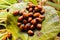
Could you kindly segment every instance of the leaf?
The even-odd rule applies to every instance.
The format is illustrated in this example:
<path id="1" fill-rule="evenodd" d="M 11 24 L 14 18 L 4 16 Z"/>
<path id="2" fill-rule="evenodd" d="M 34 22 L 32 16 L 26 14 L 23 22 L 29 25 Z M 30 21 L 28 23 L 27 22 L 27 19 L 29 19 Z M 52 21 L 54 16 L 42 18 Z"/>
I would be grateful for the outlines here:
<path id="1" fill-rule="evenodd" d="M 25 2 L 29 2 L 29 0 L 22 0 Z"/>
<path id="2" fill-rule="evenodd" d="M 19 4 L 21 3 L 17 4 L 16 4 L 9 7 L 10 9 L 7 15 L 5 16 L 7 16 L 6 19 L 7 17 L 6 26 L 7 31 L 12 33 L 12 40 L 15 40 L 19 38 L 23 40 L 53 40 L 53 38 L 58 34 L 56 33 L 60 32 L 60 26 L 59 28 L 60 24 L 59 17 L 56 13 L 57 13 L 55 9 L 49 6 L 44 6 L 45 10 L 46 10 L 45 19 L 42 25 L 43 25 L 42 30 L 39 32 L 43 33 L 39 36 L 37 36 L 37 31 L 34 36 L 31 37 L 24 33 L 20 32 L 20 31 L 16 24 L 17 22 L 18 15 L 17 17 L 16 15 L 16 17 L 12 15 L 13 11 L 16 10 L 21 10 L 26 8 L 27 2 L 26 4 L 24 3 Z M 2 19 L 4 16 L 2 18 L 2 16 L 1 14 Z"/>
<path id="3" fill-rule="evenodd" d="M 0 9 L 4 9 L 9 7 L 10 6 L 4 5 L 0 5 Z"/>
<path id="4" fill-rule="evenodd" d="M 47 4 L 56 8 L 56 9 L 60 9 L 60 5 L 55 3 L 50 2 L 46 2 L 46 4 Z"/>
<path id="5" fill-rule="evenodd" d="M 6 23 L 7 17 L 6 19 L 7 15 L 6 17 L 7 13 L 8 12 L 0 12 L 0 28 L 4 28 L 2 29 L 0 29 L 0 40 L 2 40 L 3 39 L 5 34 L 7 34 L 7 32 L 5 28 L 6 27 Z"/>
<path id="6" fill-rule="evenodd" d="M 10 5 L 18 2 L 16 1 L 18 0 L 0 0 L 0 4 L 6 4 Z"/>
<path id="7" fill-rule="evenodd" d="M 36 5 L 38 5 L 38 4 L 37 0 L 28 0 L 31 2 Z"/>
<path id="8" fill-rule="evenodd" d="M 0 29 L 0 40 L 2 40 L 3 39 L 5 34 L 7 34 L 7 33 L 6 29 L 2 29 L 1 31 Z"/>
<path id="9" fill-rule="evenodd" d="M 60 4 L 60 0 L 48 0 L 54 2 L 55 3 Z"/>
<path id="10" fill-rule="evenodd" d="M 28 39 L 28 35 L 24 33 L 21 33 L 17 25 L 16 26 L 17 22 L 17 17 L 19 16 L 16 17 L 11 14 L 8 14 L 7 17 L 8 17 L 7 20 L 7 24 L 6 29 L 10 32 L 11 32 L 13 37 L 11 37 L 15 40 L 19 38 L 23 40 L 27 40 Z M 26 37 L 25 38 L 25 36 L 26 36 Z"/>
<path id="11" fill-rule="evenodd" d="M 12 4 L 17 3 L 17 0 L 4 0 Z"/>
<path id="12" fill-rule="evenodd" d="M 5 12 L 0 12 L 0 18 L 6 18 L 8 16 L 5 16 L 9 13 Z"/>
<path id="13" fill-rule="evenodd" d="M 12 40 L 17 40 L 19 38 L 23 40 L 27 40 L 28 39 L 28 35 L 24 33 L 20 32 L 20 30 L 16 24 L 17 24 L 17 20 L 18 16 L 15 17 L 15 15 L 14 17 L 10 11 L 12 10 L 13 13 L 13 11 L 19 9 L 17 10 L 22 10 L 24 8 L 26 8 L 24 7 L 28 4 L 26 3 L 27 4 L 23 3 L 19 3 L 19 4 L 14 5 L 8 8 L 11 8 L 9 12 L 5 13 L 6 11 L 5 12 L 1 12 L 0 14 L 0 18 L 4 18 L 8 19 L 4 21 L 6 21 L 6 27 L 7 31 L 12 33 Z M 14 8 L 15 6 L 15 10 Z M 16 6 L 17 5 L 19 6 Z"/>
<path id="14" fill-rule="evenodd" d="M 0 0 L 0 9 L 2 9 L 7 8 L 13 4 L 17 3 L 17 0 Z"/>
<path id="15" fill-rule="evenodd" d="M 0 4 L 4 4 L 11 5 L 11 3 L 10 3 L 5 0 L 0 0 Z"/>
<path id="16" fill-rule="evenodd" d="M 7 8 L 9 8 L 9 12 L 12 12 L 16 10 L 21 10 L 26 8 L 27 4 L 28 3 L 20 2 L 22 3 L 17 3 L 12 5 L 9 7 Z"/>
<path id="17" fill-rule="evenodd" d="M 1 25 L 5 27 L 6 27 L 6 23 L 7 17 L 6 15 L 9 13 L 5 12 L 0 12 L 0 27 Z"/>
<path id="18" fill-rule="evenodd" d="M 60 20 L 58 15 L 56 11 L 53 7 L 48 6 L 44 6 L 44 7 L 46 11 L 45 15 L 45 19 L 42 25 L 43 25 L 42 30 L 41 29 L 42 34 L 40 38 L 38 39 L 41 40 L 53 40 L 53 39 L 60 31 L 60 21 L 58 20 Z"/>
<path id="19" fill-rule="evenodd" d="M 55 9 L 51 7 L 48 6 L 48 7 L 45 6 L 44 8 L 46 9 L 46 14 L 45 14 L 46 16 L 45 17 L 46 17 L 45 21 L 43 22 L 43 27 L 41 31 L 42 32 L 42 36 L 38 37 L 35 32 L 35 35 L 32 37 L 27 38 L 28 40 L 41 40 L 42 39 L 42 40 L 50 40 L 51 39 L 52 40 L 52 38 L 54 38 L 57 34 L 59 31 L 58 31 L 59 29 L 58 28 L 60 28 L 59 26 L 60 26 L 59 24 L 59 18 L 58 15 L 56 14 L 57 12 L 55 11 Z M 22 8 L 21 6 L 19 7 L 18 6 L 11 6 L 10 13 L 11 11 L 13 12 L 13 11 L 18 9 L 18 10 L 23 10 L 19 8 Z M 52 28 L 52 26 L 55 26 L 53 27 L 54 30 L 52 31 L 53 33 L 51 33 L 49 31 L 52 30 L 51 28 Z M 49 32 L 50 33 L 44 34 L 45 32 Z M 50 28 L 46 30 L 45 27 Z M 55 29 L 56 29 L 57 32 L 55 33 Z M 24 5 L 23 8 L 25 8 Z M 54 27 L 57 27 L 54 29 Z M 56 21 L 55 19 L 57 19 Z M 48 23 L 46 24 L 46 22 Z M 49 23 L 51 23 L 50 25 Z M 55 34 L 54 36 L 53 34 Z M 46 37 L 45 35 L 47 35 Z M 49 29 L 51 29 L 49 30 Z M 54 12 L 53 11 L 54 11 Z M 13 19 L 13 18 L 12 18 Z M 58 18 L 58 19 L 57 18 Z M 55 21 L 54 20 L 55 20 Z M 14 34 L 13 34 L 14 35 Z M 24 35 L 24 34 L 23 35 Z M 52 35 L 51 34 L 52 34 Z M 40 38 L 41 37 L 41 38 Z M 49 38 L 48 37 L 49 37 Z"/>
<path id="20" fill-rule="evenodd" d="M 16 5 L 15 3 L 17 3 L 17 0 L 0 0 L 0 9 L 8 8 L 9 6 L 11 6 L 12 4 L 15 4 L 16 5 L 16 7 L 13 8 L 18 9 L 19 8 L 20 9 L 19 7 L 20 7 L 19 5 Z M 36 0 L 23 0 L 24 2 L 29 2 L 29 1 L 36 5 L 38 4 Z M 19 6 L 18 8 L 16 8 L 17 6 Z M 23 4 L 23 2 L 20 3 Z M 26 5 L 26 3 L 25 4 Z M 3 4 L 3 5 L 2 4 Z M 22 6 L 22 5 L 21 6 Z M 24 6 L 24 5 L 23 5 Z M 13 6 L 12 6 L 13 7 Z"/>
<path id="21" fill-rule="evenodd" d="M 37 0 L 22 0 L 25 2 L 31 2 L 36 5 L 38 5 L 38 4 Z"/>
<path id="22" fill-rule="evenodd" d="M 60 11 L 57 11 L 58 16 L 60 17 Z"/>
<path id="23" fill-rule="evenodd" d="M 54 40 L 55 36 L 60 32 L 60 24 L 59 17 L 56 11 L 53 7 L 48 6 L 44 6 L 45 12 L 45 19 L 42 24 L 42 30 L 41 30 L 39 35 L 41 36 L 37 36 L 38 32 L 37 32 L 33 35 L 35 36 L 29 37 L 29 40 Z"/>
<path id="24" fill-rule="evenodd" d="M 18 3 L 20 4 L 15 4 L 8 8 L 10 8 L 9 14 L 7 16 L 7 26 L 6 27 L 8 31 L 12 33 L 13 37 L 13 39 L 12 40 L 14 39 L 15 40 L 19 38 L 23 40 L 27 40 L 28 39 L 28 35 L 24 33 L 20 32 L 20 30 L 16 24 L 17 24 L 17 20 L 18 16 L 13 16 L 12 14 L 14 10 L 20 10 L 24 9 L 27 4 L 28 3 Z M 9 24 L 9 25 L 8 26 L 8 24 Z"/>

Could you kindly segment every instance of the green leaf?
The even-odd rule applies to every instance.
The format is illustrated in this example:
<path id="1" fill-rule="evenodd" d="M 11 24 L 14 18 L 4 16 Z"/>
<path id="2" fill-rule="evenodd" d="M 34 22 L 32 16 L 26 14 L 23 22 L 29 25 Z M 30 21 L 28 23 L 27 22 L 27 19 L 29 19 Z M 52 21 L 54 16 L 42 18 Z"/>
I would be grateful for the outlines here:
<path id="1" fill-rule="evenodd" d="M 9 7 L 10 6 L 4 5 L 0 5 L 0 9 L 4 9 Z"/>
<path id="2" fill-rule="evenodd" d="M 60 17 L 60 11 L 57 11 L 58 16 Z"/>
<path id="3" fill-rule="evenodd" d="M 38 5 L 38 4 L 37 0 L 28 0 L 31 2 L 36 5 Z"/>
<path id="4" fill-rule="evenodd" d="M 20 2 L 22 3 L 17 3 L 13 5 L 12 4 L 9 8 L 9 12 L 12 12 L 16 10 L 21 10 L 26 8 L 27 4 L 28 3 Z"/>
<path id="5" fill-rule="evenodd" d="M 6 29 L 2 29 L 1 31 L 0 29 L 0 40 L 2 40 L 5 34 L 7 34 L 7 33 Z"/>
<path id="6" fill-rule="evenodd" d="M 27 40 L 28 39 L 28 35 L 25 33 L 20 32 L 20 30 L 16 24 L 17 24 L 17 20 L 18 16 L 13 16 L 12 14 L 14 10 L 21 10 L 26 8 L 24 7 L 28 4 L 26 3 L 18 3 L 20 4 L 15 4 L 10 7 L 9 6 L 10 10 L 9 12 L 10 12 L 7 16 L 7 26 L 6 27 L 8 31 L 12 33 L 13 37 L 12 40 L 14 39 L 15 40 L 19 38 L 21 38 L 23 40 Z M 9 25 L 8 26 L 8 24 L 9 24 Z"/>
<path id="7" fill-rule="evenodd" d="M 6 4 L 10 5 L 18 2 L 16 1 L 18 0 L 0 0 L 0 4 Z"/>
<path id="8" fill-rule="evenodd" d="M 4 0 L 12 4 L 17 3 L 17 0 Z"/>
<path id="9" fill-rule="evenodd" d="M 56 36 L 60 31 L 60 24 L 59 17 L 56 11 L 53 7 L 48 6 L 44 6 L 45 12 L 45 19 L 42 24 L 42 30 L 39 32 L 41 33 L 35 32 L 34 36 L 30 37 L 29 36 L 29 40 L 54 40 L 54 39 Z M 37 36 L 38 33 L 40 36 Z"/>
<path id="10" fill-rule="evenodd" d="M 56 9 L 60 9 L 60 5 L 55 3 L 50 2 L 46 2 L 46 4 L 47 4 L 56 8 Z"/>
<path id="11" fill-rule="evenodd" d="M 2 9 L 7 8 L 13 4 L 17 3 L 17 0 L 0 0 L 0 9 Z"/>
<path id="12" fill-rule="evenodd" d="M 6 18 L 8 16 L 5 16 L 9 13 L 5 12 L 0 12 L 0 18 Z"/>
<path id="13" fill-rule="evenodd" d="M 34 36 L 30 37 L 29 35 L 29 40 L 54 40 L 54 39 L 56 36 L 60 31 L 60 20 L 58 15 L 56 11 L 53 7 L 48 6 L 44 6 L 45 12 L 45 19 L 42 24 L 42 30 L 41 30 L 39 35 L 41 36 L 37 36 L 37 32 L 38 33 L 37 31 Z"/>
<path id="14" fill-rule="evenodd" d="M 0 4 L 4 4 L 11 5 L 11 3 L 10 3 L 5 0 L 0 0 Z"/>
<path id="15" fill-rule="evenodd" d="M 0 25 L 4 26 L 5 27 L 6 27 L 6 23 L 7 17 L 6 15 L 9 13 L 5 12 L 0 12 Z"/>
<path id="16" fill-rule="evenodd" d="M 25 2 L 31 2 L 36 5 L 38 5 L 38 4 L 37 0 L 22 0 Z"/>
<path id="17" fill-rule="evenodd" d="M 4 26 L 4 29 L 1 30 L 1 29 L 0 29 L 0 40 L 2 40 L 5 34 L 7 34 L 7 32 L 5 28 L 6 27 L 6 20 L 8 19 L 6 18 L 7 16 L 6 15 L 7 15 L 7 12 L 0 12 L 0 28 L 3 28 L 2 26 Z M 1 25 L 3 25 L 1 26 Z"/>
<path id="18" fill-rule="evenodd" d="M 60 4 L 60 0 L 48 0 L 54 2 L 55 3 Z"/>
<path id="19" fill-rule="evenodd" d="M 45 15 L 45 19 L 43 23 L 42 22 L 42 26 L 43 26 L 41 31 L 42 33 L 41 38 L 40 36 L 39 40 L 53 40 L 55 38 L 53 37 L 57 37 L 56 36 L 60 31 L 60 21 L 58 20 L 60 20 L 58 15 L 56 11 L 53 7 L 48 6 L 44 6 L 44 7 L 46 11 Z"/>
<path id="20" fill-rule="evenodd" d="M 22 0 L 25 2 L 29 2 L 29 0 Z"/>
<path id="21" fill-rule="evenodd" d="M 44 8 L 45 8 L 46 11 L 46 14 L 45 14 L 46 16 L 45 17 L 46 17 L 45 21 L 43 22 L 43 27 L 41 31 L 42 32 L 42 36 L 38 37 L 35 32 L 35 35 L 32 37 L 27 38 L 28 40 L 37 40 L 38 39 L 38 40 L 41 40 L 42 39 L 42 40 L 50 40 L 50 39 L 52 40 L 52 38 L 54 38 L 57 35 L 58 32 L 60 32 L 58 31 L 60 27 L 59 27 L 60 25 L 59 25 L 59 18 L 58 18 L 58 15 L 56 14 L 57 13 L 56 10 L 53 8 L 48 6 L 48 7 L 45 6 Z M 15 5 L 15 6 L 11 6 L 10 12 L 13 12 L 13 11 L 18 9 L 18 10 L 22 10 L 22 6 L 19 7 L 18 5 L 17 6 Z M 50 30 L 53 30 L 51 31 L 52 33 L 49 32 L 50 33 L 44 34 L 46 32 L 50 31 Z M 45 27 L 50 28 L 46 30 Z M 55 20 L 55 16 L 57 20 Z M 51 29 L 53 27 L 54 30 Z M 23 6 L 23 8 L 26 8 Z M 51 23 L 50 25 L 49 23 Z M 54 36 L 53 34 L 55 34 Z M 45 35 L 47 35 L 46 37 Z M 16 21 L 16 18 L 15 21 Z M 23 38 L 22 39 L 24 40 Z M 47 22 L 47 24 L 46 23 Z M 10 30 L 11 30 L 12 28 Z M 56 31 L 55 30 L 56 29 Z M 24 35 L 24 33 L 23 34 Z M 40 37 L 42 37 L 40 38 Z M 20 5 L 20 4 L 19 4 Z M 20 8 L 21 8 L 21 9 Z M 53 12 L 54 11 L 54 12 Z M 13 18 L 12 18 L 13 19 Z M 57 18 L 58 18 L 58 19 Z M 55 20 L 55 21 L 54 20 Z M 55 27 L 56 27 L 56 28 Z M 15 29 L 15 28 L 14 28 Z M 13 34 L 14 35 L 14 34 Z M 52 34 L 52 35 L 51 35 Z M 48 37 L 49 37 L 49 38 Z"/>
<path id="22" fill-rule="evenodd" d="M 16 17 L 11 14 L 8 14 L 7 17 L 7 23 L 6 28 L 10 33 L 11 31 L 13 38 L 12 36 L 13 39 L 12 40 L 14 39 L 15 40 L 19 38 L 23 40 L 27 40 L 28 39 L 28 35 L 24 33 L 21 33 L 17 25 L 15 24 L 17 24 L 17 20 L 18 16 L 16 16 Z M 26 37 L 25 38 L 25 36 L 26 36 Z"/>
<path id="23" fill-rule="evenodd" d="M 46 11 L 45 15 L 45 19 L 43 23 L 42 24 L 43 26 L 41 31 L 39 32 L 43 33 L 39 36 L 37 36 L 37 32 L 35 32 L 35 35 L 31 37 L 24 33 L 20 32 L 20 30 L 17 26 L 16 23 L 17 25 L 17 20 L 18 16 L 13 16 L 12 14 L 14 10 L 21 10 L 26 8 L 27 2 L 26 4 L 24 3 L 18 3 L 20 4 L 15 4 L 9 7 L 10 10 L 9 11 L 7 14 L 7 15 L 4 14 L 4 12 L 2 16 L 2 12 L 0 16 L 3 18 L 5 18 L 6 16 L 7 20 L 6 23 L 6 27 L 7 31 L 12 33 L 12 40 L 15 40 L 19 38 L 23 40 L 53 40 L 53 39 L 60 31 L 60 26 L 59 28 L 60 24 L 59 17 L 57 14 L 56 10 L 53 8 L 49 6 L 44 6 L 44 7 Z M 5 15 L 5 17 L 3 16 Z"/>
<path id="24" fill-rule="evenodd" d="M 16 24 L 17 24 L 17 20 L 18 16 L 16 16 L 16 17 L 12 15 L 12 12 L 15 10 L 22 10 L 24 7 L 25 9 L 25 7 L 27 4 L 28 3 L 24 4 L 26 3 L 21 3 L 17 4 L 15 6 L 15 4 L 8 8 L 11 8 L 10 11 L 5 13 L 6 12 L 1 12 L 0 14 L 0 18 L 4 18 L 8 19 L 4 21 L 6 21 L 6 27 L 7 31 L 12 33 L 12 40 L 15 40 L 19 38 L 23 40 L 27 40 L 28 39 L 28 35 L 25 33 L 20 32 L 20 30 Z M 17 7 L 17 5 L 18 5 L 18 6 Z"/>

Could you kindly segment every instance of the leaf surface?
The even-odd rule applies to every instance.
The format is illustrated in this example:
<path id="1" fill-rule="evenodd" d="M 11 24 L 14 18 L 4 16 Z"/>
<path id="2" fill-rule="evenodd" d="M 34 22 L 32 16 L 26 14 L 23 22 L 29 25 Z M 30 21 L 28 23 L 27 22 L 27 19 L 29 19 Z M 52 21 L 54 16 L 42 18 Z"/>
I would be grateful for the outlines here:
<path id="1" fill-rule="evenodd" d="M 42 25 L 43 25 L 41 32 L 42 32 L 42 36 L 38 39 L 41 40 L 54 40 L 54 36 L 55 38 L 56 36 L 60 31 L 60 20 L 58 15 L 56 11 L 53 7 L 47 6 L 44 7 L 46 11 L 45 15 L 45 19 Z"/>
<path id="2" fill-rule="evenodd" d="M 58 20 L 60 20 L 56 10 L 52 7 L 48 6 L 44 6 L 45 12 L 44 16 L 45 14 L 45 19 L 42 24 L 42 28 L 40 32 L 39 30 L 40 34 L 39 35 L 41 36 L 37 36 L 38 32 L 36 32 L 34 36 L 30 37 L 29 36 L 29 40 L 54 40 L 54 39 L 56 36 L 60 31 L 60 21 Z"/>

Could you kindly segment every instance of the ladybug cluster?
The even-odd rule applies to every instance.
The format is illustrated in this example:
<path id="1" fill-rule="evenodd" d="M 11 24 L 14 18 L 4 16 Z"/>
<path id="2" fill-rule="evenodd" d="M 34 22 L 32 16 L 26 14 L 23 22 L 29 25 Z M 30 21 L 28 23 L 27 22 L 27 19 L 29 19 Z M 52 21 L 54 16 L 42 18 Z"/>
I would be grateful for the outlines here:
<path id="1" fill-rule="evenodd" d="M 44 13 L 45 11 L 41 5 L 36 5 L 38 6 L 31 4 L 33 3 L 28 3 L 28 5 L 25 10 L 20 10 L 22 11 L 16 10 L 13 12 L 13 15 L 17 16 L 15 15 L 20 15 L 17 20 L 18 20 L 17 26 L 21 29 L 20 30 L 24 32 L 25 31 L 31 36 L 35 35 L 34 34 L 33 30 L 38 29 L 36 30 L 41 30 L 42 26 L 42 22 L 44 18 Z M 27 9 L 28 13 L 26 11 Z"/>

